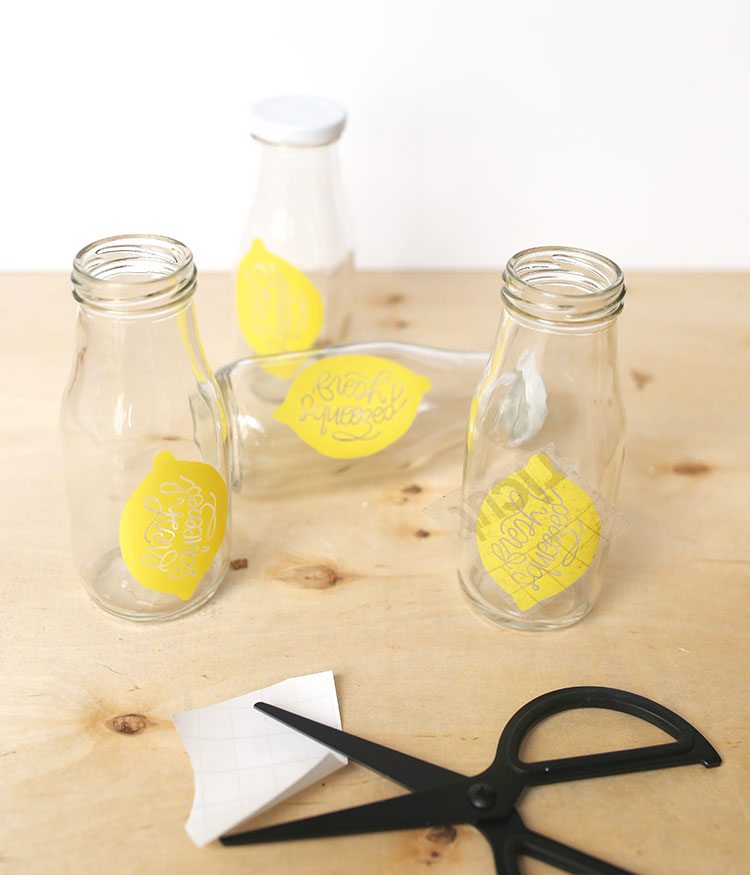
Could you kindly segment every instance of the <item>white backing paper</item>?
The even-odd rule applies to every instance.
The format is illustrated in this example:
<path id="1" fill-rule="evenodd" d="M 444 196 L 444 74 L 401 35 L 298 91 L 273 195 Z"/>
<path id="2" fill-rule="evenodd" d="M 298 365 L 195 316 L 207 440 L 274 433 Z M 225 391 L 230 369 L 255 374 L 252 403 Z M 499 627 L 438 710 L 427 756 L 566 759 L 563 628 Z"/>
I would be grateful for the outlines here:
<path id="1" fill-rule="evenodd" d="M 339 729 L 341 724 L 333 673 L 328 671 L 281 681 L 275 685 L 206 707 L 174 714 L 173 720 L 188 753 L 195 777 L 195 797 L 185 829 L 196 845 L 203 846 L 250 817 L 254 816 L 327 776 L 347 763 L 347 759 L 254 709 L 254 703 L 263 701 Z"/>

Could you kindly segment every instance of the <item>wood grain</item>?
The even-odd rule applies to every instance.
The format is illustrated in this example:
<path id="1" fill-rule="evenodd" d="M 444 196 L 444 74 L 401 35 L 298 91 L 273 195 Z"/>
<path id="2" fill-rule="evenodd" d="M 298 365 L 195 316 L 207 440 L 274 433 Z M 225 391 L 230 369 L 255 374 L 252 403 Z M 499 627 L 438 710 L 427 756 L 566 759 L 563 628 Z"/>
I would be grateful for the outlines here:
<path id="1" fill-rule="evenodd" d="M 750 374 L 749 277 L 745 275 L 632 274 L 621 326 L 621 366 L 629 423 L 628 453 L 619 507 L 631 526 L 612 546 L 606 589 L 596 610 L 578 626 L 554 634 L 532 635 L 503 631 L 476 617 L 464 603 L 455 579 L 455 538 L 422 510 L 460 482 L 460 452 L 402 479 L 364 484 L 330 494 L 235 504 L 233 559 L 242 560 L 209 606 L 175 623 L 142 627 L 115 620 L 91 605 L 72 569 L 56 432 L 57 407 L 72 353 L 74 310 L 66 278 L 56 275 L 6 275 L 0 278 L 2 421 L 0 544 L 3 621 L 0 636 L 0 871 L 17 873 L 404 873 L 492 873 L 490 851 L 469 827 L 240 849 L 194 848 L 182 829 L 193 797 L 190 766 L 169 717 L 176 710 L 204 705 L 296 675 L 331 668 L 336 674 L 344 725 L 351 730 L 468 774 L 491 761 L 502 725 L 519 706 L 542 691 L 583 682 L 616 686 L 650 696 L 677 710 L 706 734 L 726 760 L 720 769 L 687 768 L 537 789 L 521 801 L 529 826 L 640 873 L 741 873 L 750 870 L 748 691 L 750 571 L 747 378 Z M 489 347 L 499 314 L 498 278 L 487 274 L 420 274 L 360 274 L 354 338 L 386 337 L 457 347 Z M 607 746 L 653 740 L 654 733 L 621 716 L 586 714 L 561 718 L 530 741 L 529 755 L 587 750 L 592 735 Z M 263 821 L 286 819 L 393 795 L 395 786 L 352 765 L 270 813 Z M 203 275 L 198 311 L 210 360 L 223 365 L 229 300 L 227 276 Z"/>

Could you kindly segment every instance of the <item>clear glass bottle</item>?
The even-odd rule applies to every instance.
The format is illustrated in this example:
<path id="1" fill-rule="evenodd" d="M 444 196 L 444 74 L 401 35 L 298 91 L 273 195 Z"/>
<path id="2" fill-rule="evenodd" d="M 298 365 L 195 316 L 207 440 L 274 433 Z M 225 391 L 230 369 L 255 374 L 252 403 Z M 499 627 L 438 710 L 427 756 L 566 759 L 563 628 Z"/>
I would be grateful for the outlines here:
<path id="1" fill-rule="evenodd" d="M 492 621 L 517 629 L 536 630 L 564 627 L 582 619 L 592 608 L 600 591 L 624 452 L 624 414 L 617 375 L 616 317 L 622 308 L 625 290 L 622 272 L 612 261 L 589 251 L 563 247 L 543 247 L 524 251 L 511 258 L 503 275 L 502 296 L 504 307 L 494 350 L 472 400 L 462 493 L 460 584 L 473 606 Z"/>
<path id="2" fill-rule="evenodd" d="M 389 341 L 337 345 L 305 353 L 291 353 L 265 358 L 244 358 L 222 368 L 215 375 L 229 412 L 232 450 L 232 488 L 247 495 L 269 495 L 318 489 L 328 491 L 365 478 L 375 480 L 414 468 L 450 448 L 460 446 L 465 438 L 467 405 L 488 358 L 486 352 L 449 350 Z M 267 370 L 288 375 L 269 385 Z"/>
<path id="3" fill-rule="evenodd" d="M 262 100 L 251 107 L 252 134 L 261 152 L 256 188 L 235 274 L 235 297 L 238 331 L 237 357 L 296 351 L 343 341 L 349 323 L 352 306 L 353 252 L 351 227 L 342 185 L 337 142 L 346 124 L 346 110 L 331 101 L 313 97 L 291 96 Z"/>
<path id="4" fill-rule="evenodd" d="M 74 559 L 91 599 L 113 615 L 135 620 L 159 620 L 179 616 L 201 605 L 215 593 L 228 567 L 230 530 L 228 424 L 224 405 L 201 345 L 195 314 L 196 271 L 190 249 L 167 237 L 128 235 L 101 240 L 82 249 L 75 258 L 72 275 L 73 294 L 79 305 L 74 362 L 61 407 L 61 429 Z"/>

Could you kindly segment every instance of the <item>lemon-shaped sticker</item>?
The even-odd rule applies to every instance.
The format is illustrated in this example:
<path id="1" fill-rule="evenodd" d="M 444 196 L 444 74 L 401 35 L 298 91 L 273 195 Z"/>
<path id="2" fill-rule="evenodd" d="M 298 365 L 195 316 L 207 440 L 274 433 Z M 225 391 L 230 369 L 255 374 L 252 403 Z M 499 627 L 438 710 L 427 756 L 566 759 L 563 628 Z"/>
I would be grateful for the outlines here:
<path id="1" fill-rule="evenodd" d="M 239 265 L 236 280 L 236 302 L 240 327 L 247 341 L 257 354 L 264 355 L 310 349 L 319 336 L 323 322 L 323 302 L 317 289 L 304 273 L 285 260 L 269 251 L 259 239 L 255 239 Z"/>
<path id="2" fill-rule="evenodd" d="M 538 603 L 561 593 L 581 577 L 594 560 L 600 538 L 601 520 L 593 501 L 584 489 L 557 469 L 546 453 L 537 453 L 523 467 L 496 483 L 484 498 L 477 518 L 476 538 L 479 555 L 485 569 L 496 583 L 512 598 L 521 611 L 528 610 Z"/>
<path id="3" fill-rule="evenodd" d="M 129 498 L 121 515 L 119 533 L 122 556 L 130 573 L 143 586 L 161 592 L 173 594 L 184 600 L 189 599 L 211 564 L 224 538 L 228 509 L 228 494 L 225 482 L 217 470 L 207 463 L 177 460 L 169 451 L 156 455 L 152 469 L 141 482 Z"/>
<path id="4" fill-rule="evenodd" d="M 414 373 L 404 366 L 381 357 L 355 354 L 328 357 L 308 365 L 296 376 L 282 404 L 274 413 L 275 418 L 291 427 L 303 441 L 323 455 L 336 459 L 351 459 L 375 454 L 396 441 L 409 430 L 417 414 L 422 397 L 430 388 L 430 379 Z"/>

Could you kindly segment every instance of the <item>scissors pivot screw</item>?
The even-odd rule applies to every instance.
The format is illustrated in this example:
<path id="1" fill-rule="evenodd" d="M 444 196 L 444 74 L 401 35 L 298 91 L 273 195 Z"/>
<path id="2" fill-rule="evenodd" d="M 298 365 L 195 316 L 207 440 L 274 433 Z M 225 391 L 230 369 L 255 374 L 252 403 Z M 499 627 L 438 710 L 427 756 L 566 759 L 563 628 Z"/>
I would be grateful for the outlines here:
<path id="1" fill-rule="evenodd" d="M 473 807 L 479 809 L 483 810 L 492 808 L 497 801 L 497 793 L 491 786 L 485 783 L 479 783 L 471 786 L 468 791 L 468 798 Z"/>

